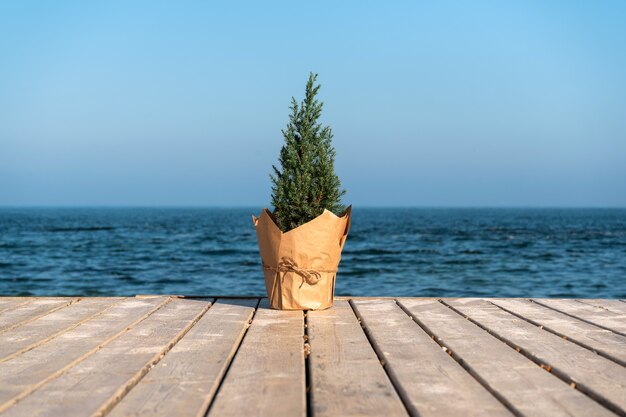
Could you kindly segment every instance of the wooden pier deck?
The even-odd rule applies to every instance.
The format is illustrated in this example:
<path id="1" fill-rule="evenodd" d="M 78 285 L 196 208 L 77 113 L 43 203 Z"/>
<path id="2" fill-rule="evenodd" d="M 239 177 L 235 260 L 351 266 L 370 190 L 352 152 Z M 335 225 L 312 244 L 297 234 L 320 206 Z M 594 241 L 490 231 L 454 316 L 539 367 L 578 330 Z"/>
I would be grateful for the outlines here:
<path id="1" fill-rule="evenodd" d="M 142 296 L 126 298 L 0 298 L 0 416 L 169 416 L 425 416 L 626 416 L 626 302 L 620 300 L 514 299 L 339 298 L 333 309 L 322 311 L 275 311 L 267 308 L 267 300 L 256 298 L 185 298 L 169 296 Z"/>

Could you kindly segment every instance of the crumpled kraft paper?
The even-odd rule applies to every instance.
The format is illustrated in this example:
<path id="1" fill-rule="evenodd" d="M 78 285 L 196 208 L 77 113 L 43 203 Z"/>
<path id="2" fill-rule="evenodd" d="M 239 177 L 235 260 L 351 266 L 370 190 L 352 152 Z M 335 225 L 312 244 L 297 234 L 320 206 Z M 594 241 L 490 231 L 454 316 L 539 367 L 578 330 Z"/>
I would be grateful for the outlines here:
<path id="1" fill-rule="evenodd" d="M 351 205 L 341 217 L 327 210 L 312 220 L 296 228 L 284 233 L 277 226 L 269 210 L 265 208 L 259 217 L 252 216 L 257 235 L 267 292 L 272 308 L 286 310 L 316 310 L 330 308 L 333 304 L 336 274 L 342 251 L 350 227 Z"/>

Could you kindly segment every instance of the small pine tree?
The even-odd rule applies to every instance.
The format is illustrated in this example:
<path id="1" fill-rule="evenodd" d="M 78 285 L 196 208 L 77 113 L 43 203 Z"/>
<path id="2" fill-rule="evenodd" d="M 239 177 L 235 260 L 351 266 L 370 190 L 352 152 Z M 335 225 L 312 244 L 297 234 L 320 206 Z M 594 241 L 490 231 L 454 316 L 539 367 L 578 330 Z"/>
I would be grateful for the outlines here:
<path id="1" fill-rule="evenodd" d="M 326 209 L 338 215 L 346 209 L 341 202 L 341 198 L 345 193 L 334 170 L 335 151 L 332 145 L 333 134 L 330 126 L 322 126 L 318 121 L 324 104 L 315 98 L 320 88 L 319 84 L 315 85 L 317 74 L 310 73 L 304 99 L 299 105 L 293 97 L 290 105 L 291 113 L 287 126 L 282 132 L 285 142 L 281 149 L 279 159 L 281 169 L 273 166 L 274 173 L 270 175 L 272 183 L 272 205 L 274 209 L 274 216 L 278 226 L 284 232 L 291 230 L 317 217 Z"/>

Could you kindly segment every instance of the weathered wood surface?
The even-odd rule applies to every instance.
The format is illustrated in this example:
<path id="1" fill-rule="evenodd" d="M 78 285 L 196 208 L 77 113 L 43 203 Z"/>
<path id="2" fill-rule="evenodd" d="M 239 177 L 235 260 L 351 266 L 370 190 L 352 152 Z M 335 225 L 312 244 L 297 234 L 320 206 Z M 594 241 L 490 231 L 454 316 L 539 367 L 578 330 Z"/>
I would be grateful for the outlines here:
<path id="1" fill-rule="evenodd" d="M 397 387 L 409 410 L 413 415 L 428 416 L 454 416 L 458 415 L 473 416 L 511 416 L 512 414 L 475 379 L 468 373 L 453 359 L 397 305 L 394 300 L 365 300 L 353 301 L 355 309 L 372 341 L 373 345 L 384 362 L 391 379 Z"/>
<path id="2" fill-rule="evenodd" d="M 562 378 L 565 382 L 572 383 L 596 400 L 614 410 L 626 410 L 626 368 L 598 355 L 594 352 L 544 330 L 503 310 L 486 300 L 458 299 L 444 301 L 449 305 L 502 340 L 521 351 L 530 358 Z"/>
<path id="3" fill-rule="evenodd" d="M 67 306 L 79 300 L 76 298 L 40 298 L 6 311 L 0 315 L 0 333 L 2 333 L 18 327 L 45 315 Z"/>
<path id="4" fill-rule="evenodd" d="M 258 300 L 218 300 L 189 332 L 113 409 L 109 416 L 160 416 L 167 417 L 204 416 L 209 405 L 237 349 L 253 315 Z"/>
<path id="5" fill-rule="evenodd" d="M 626 303 L 621 300 L 607 299 L 581 299 L 577 301 L 608 310 L 618 314 L 626 314 Z"/>
<path id="6" fill-rule="evenodd" d="M 344 300 L 336 300 L 334 308 L 321 311 L 308 311 L 307 316 L 308 339 L 311 353 L 309 357 L 310 365 L 311 398 L 313 403 L 313 415 L 318 416 L 361 416 L 365 415 L 382 416 L 397 416 L 408 415 L 402 401 L 387 377 L 374 350 L 370 345 L 348 301 Z M 359 402 L 346 401 L 345 398 L 359 397 Z"/>
<path id="7" fill-rule="evenodd" d="M 443 347 L 472 374 L 483 381 L 485 386 L 489 386 L 494 394 L 507 404 L 520 415 L 528 415 L 552 417 L 563 416 L 609 416 L 613 414 L 593 400 L 548 373 L 516 351 L 492 336 L 487 332 L 436 300 L 399 299 L 398 301 L 428 333 L 434 336 L 439 344 Z"/>
<path id="8" fill-rule="evenodd" d="M 306 416 L 306 382 L 304 352 L 304 319 L 302 311 L 278 311 L 269 309 L 269 303 L 264 300 L 259 307 L 214 401 L 210 406 L 208 416 L 228 417 L 251 416 Z"/>
<path id="9" fill-rule="evenodd" d="M 626 337 L 626 312 L 618 313 L 608 309 L 577 300 L 555 299 L 547 299 L 543 300 L 535 300 L 536 302 L 553 309 L 557 310 L 574 317 L 615 332 L 620 334 Z"/>
<path id="10" fill-rule="evenodd" d="M 119 304 L 100 316 L 88 321 L 40 346 L 0 364 L 0 411 L 5 410 L 89 356 L 145 318 L 169 300 L 165 299 L 135 300 L 131 299 Z"/>
<path id="11" fill-rule="evenodd" d="M 579 344 L 625 366 L 626 366 L 626 337 L 577 319 L 554 310 L 547 309 L 540 305 L 527 300 L 503 299 L 494 299 L 492 303 L 536 325 L 561 337 L 566 337 L 571 341 Z"/>
<path id="12" fill-rule="evenodd" d="M 127 298 L 0 298 L 0 416 L 241 416 L 458 416 L 601 416 L 626 415 L 626 303 L 619 300 L 587 299 L 583 300 L 507 299 L 360 298 L 340 297 L 332 310 L 306 312 L 269 310 L 265 299 L 195 298 L 146 296 Z"/>
<path id="13" fill-rule="evenodd" d="M 0 362 L 4 362 L 12 357 L 20 354 L 50 340 L 56 336 L 68 331 L 86 321 L 100 314 L 113 305 L 120 302 L 123 298 L 89 298 L 50 313 L 40 318 L 0 334 Z"/>
<path id="14" fill-rule="evenodd" d="M 33 298 L 27 297 L 0 297 L 0 313 L 2 313 L 26 304 L 34 300 Z"/>
<path id="15" fill-rule="evenodd" d="M 167 353 L 169 347 L 176 343 L 208 307 L 209 303 L 201 301 L 184 302 L 177 300 L 173 300 L 116 339 L 37 390 L 36 395 L 30 395 L 5 412 L 5 416 L 30 416 L 34 417 L 79 415 L 104 415 L 130 388 L 146 374 L 151 366 Z"/>

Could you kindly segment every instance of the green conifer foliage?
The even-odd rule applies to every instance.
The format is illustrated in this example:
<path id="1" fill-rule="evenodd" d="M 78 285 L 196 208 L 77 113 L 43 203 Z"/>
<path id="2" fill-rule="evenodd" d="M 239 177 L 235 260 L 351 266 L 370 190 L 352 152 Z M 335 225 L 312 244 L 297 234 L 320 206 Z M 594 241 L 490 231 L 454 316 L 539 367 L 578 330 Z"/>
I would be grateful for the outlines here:
<path id="1" fill-rule="evenodd" d="M 306 87 L 305 98 L 299 103 L 292 97 L 289 120 L 286 128 L 282 130 L 285 142 L 281 149 L 279 157 L 280 169 L 273 165 L 274 173 L 270 175 L 272 182 L 272 203 L 275 219 L 280 229 L 285 232 L 295 228 L 317 217 L 326 209 L 340 216 L 345 209 L 341 202 L 341 198 L 345 193 L 334 170 L 335 151 L 332 145 L 333 135 L 330 126 L 323 126 L 318 121 L 321 115 L 323 104 L 315 98 L 321 86 L 316 84 L 317 74 L 310 73 Z"/>

